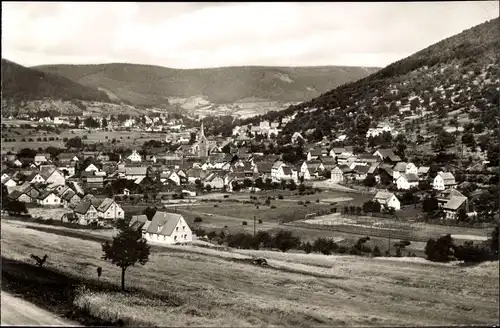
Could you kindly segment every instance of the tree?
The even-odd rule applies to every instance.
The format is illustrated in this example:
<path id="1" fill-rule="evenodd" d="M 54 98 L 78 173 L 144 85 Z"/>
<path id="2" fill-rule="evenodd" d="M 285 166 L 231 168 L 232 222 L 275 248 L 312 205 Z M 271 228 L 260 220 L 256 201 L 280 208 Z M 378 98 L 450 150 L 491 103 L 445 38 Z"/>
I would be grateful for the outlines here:
<path id="1" fill-rule="evenodd" d="M 274 236 L 273 241 L 274 246 L 283 252 L 285 252 L 290 249 L 297 247 L 300 245 L 300 238 L 293 236 L 293 234 L 289 231 L 281 230 Z"/>
<path id="2" fill-rule="evenodd" d="M 2 202 L 2 209 L 10 213 L 13 213 L 18 215 L 22 213 L 28 213 L 27 208 L 25 203 L 15 200 L 11 200 L 7 199 L 6 202 Z M 3 193 L 2 196 L 4 195 Z"/>
<path id="3" fill-rule="evenodd" d="M 75 123 L 73 124 L 75 124 L 75 128 L 79 128 L 79 127 L 81 123 L 79 118 L 78 115 L 75 119 Z"/>
<path id="4" fill-rule="evenodd" d="M 498 256 L 499 240 L 499 225 L 497 225 L 494 230 L 493 230 L 491 235 L 490 246 L 491 250 L 493 253 L 493 255 Z"/>
<path id="5" fill-rule="evenodd" d="M 438 262 L 446 262 L 450 260 L 450 258 L 454 253 L 455 245 L 453 244 L 453 240 L 450 234 L 441 237 L 436 240 L 430 238 L 427 243 L 425 249 L 425 253 L 428 259 L 428 260 Z"/>
<path id="6" fill-rule="evenodd" d="M 117 236 L 113 238 L 112 245 L 107 241 L 102 244 L 102 249 L 104 253 L 102 257 L 105 260 L 110 260 L 112 263 L 121 268 L 122 272 L 121 277 L 121 288 L 123 292 L 125 289 L 125 275 L 126 269 L 130 266 L 134 266 L 137 262 L 144 266 L 148 261 L 150 253 L 150 248 L 146 240 L 142 236 L 142 232 L 139 230 L 135 230 L 130 228 L 126 228 L 121 230 Z"/>
<path id="7" fill-rule="evenodd" d="M 106 118 L 103 118 L 101 122 L 102 127 L 105 128 L 108 126 L 108 122 Z"/>
<path id="8" fill-rule="evenodd" d="M 436 210 L 439 208 L 437 199 L 435 198 L 428 198 L 423 201 L 423 211 L 428 213 Z"/>
<path id="9" fill-rule="evenodd" d="M 364 179 L 363 184 L 368 187 L 372 187 L 376 185 L 376 181 L 375 177 L 371 174 L 370 174 Z"/>
<path id="10" fill-rule="evenodd" d="M 476 143 L 474 137 L 472 133 L 466 133 L 462 136 L 462 140 L 461 138 L 463 144 L 474 149 L 476 147 Z"/>
<path id="11" fill-rule="evenodd" d="M 455 141 L 455 137 L 451 134 L 446 132 L 447 131 L 442 131 L 442 132 L 438 134 L 435 144 L 435 148 L 442 151 L 446 150 L 449 146 L 453 145 Z"/>
<path id="12" fill-rule="evenodd" d="M 382 255 L 380 250 L 378 246 L 379 245 L 375 245 L 373 249 L 372 250 L 372 257 L 378 257 Z"/>
<path id="13" fill-rule="evenodd" d="M 69 148 L 75 148 L 80 149 L 83 147 L 83 143 L 81 138 L 79 137 L 74 137 L 70 139 L 66 142 L 66 147 Z"/>
<path id="14" fill-rule="evenodd" d="M 298 188 L 299 193 L 304 193 L 306 189 L 304 184 L 302 183 L 301 183 Z"/>

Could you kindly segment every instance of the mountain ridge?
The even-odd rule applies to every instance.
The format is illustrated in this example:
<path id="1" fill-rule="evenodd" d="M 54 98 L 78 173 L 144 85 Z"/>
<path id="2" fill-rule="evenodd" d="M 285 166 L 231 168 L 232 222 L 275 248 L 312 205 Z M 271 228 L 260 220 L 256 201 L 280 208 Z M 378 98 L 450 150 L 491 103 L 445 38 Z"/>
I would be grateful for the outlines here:
<path id="1" fill-rule="evenodd" d="M 181 69 L 152 65 L 117 63 L 103 64 L 75 65 L 68 64 L 60 65 L 48 65 L 34 66 L 35 69 L 63 76 L 83 85 L 105 88 L 110 91 L 121 99 L 137 105 L 159 105 L 168 102 L 169 98 L 182 97 L 186 98 L 198 95 L 205 95 L 213 103 L 227 104 L 246 98 L 260 98 L 272 101 L 303 101 L 314 97 L 334 86 L 361 78 L 379 69 L 368 67 L 338 66 L 300 66 L 296 67 L 252 65 L 209 68 Z"/>

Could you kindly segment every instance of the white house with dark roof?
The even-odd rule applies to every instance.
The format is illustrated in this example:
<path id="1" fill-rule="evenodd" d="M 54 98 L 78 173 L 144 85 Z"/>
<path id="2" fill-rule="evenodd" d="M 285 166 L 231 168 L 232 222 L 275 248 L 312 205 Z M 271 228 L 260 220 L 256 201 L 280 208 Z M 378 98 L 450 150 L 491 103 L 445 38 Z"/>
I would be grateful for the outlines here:
<path id="1" fill-rule="evenodd" d="M 390 208 L 394 208 L 394 210 L 400 210 L 401 206 L 400 207 L 400 202 L 394 194 L 389 192 L 380 191 L 374 196 L 373 201 L 376 201 L 381 204 L 382 207 L 386 209 Z"/>
<path id="2" fill-rule="evenodd" d="M 55 192 L 51 191 L 45 191 L 41 193 L 40 193 L 38 197 L 37 198 L 37 203 L 42 206 L 57 206 L 62 205 L 62 203 L 61 199 Z"/>
<path id="3" fill-rule="evenodd" d="M 128 160 L 132 162 L 141 162 L 142 160 L 142 156 L 135 150 L 133 150 L 131 154 L 127 157 Z"/>
<path id="4" fill-rule="evenodd" d="M 115 221 L 119 219 L 124 219 L 124 212 L 120 205 L 116 203 L 113 199 L 109 198 L 105 198 L 97 208 L 98 214 L 98 216 L 106 221 Z"/>
<path id="5" fill-rule="evenodd" d="M 417 175 L 413 174 L 401 174 L 398 179 L 397 177 L 396 183 L 397 189 L 403 190 L 407 190 L 409 189 L 418 187 L 419 180 Z"/>
<path id="6" fill-rule="evenodd" d="M 123 176 L 124 174 L 125 179 L 132 180 L 136 180 L 139 178 L 145 178 L 147 175 L 147 167 L 125 167 Z"/>
<path id="7" fill-rule="evenodd" d="M 98 212 L 96 208 L 92 203 L 91 201 L 86 201 L 82 200 L 74 209 L 73 211 L 77 218 L 78 222 L 78 224 L 82 225 L 86 225 L 90 224 L 94 222 L 99 222 Z"/>
<path id="8" fill-rule="evenodd" d="M 148 221 L 146 215 L 133 216 L 130 222 L 130 227 L 141 230 L 143 238 L 151 242 L 167 244 L 185 243 L 193 241 L 192 231 L 182 215 L 173 213 L 161 212 L 156 212 L 151 221 Z"/>
<path id="9" fill-rule="evenodd" d="M 455 188 L 457 184 L 455 180 L 455 178 L 452 173 L 448 172 L 439 172 L 436 176 L 433 181 L 433 189 L 438 190 L 443 190 L 451 188 Z"/>

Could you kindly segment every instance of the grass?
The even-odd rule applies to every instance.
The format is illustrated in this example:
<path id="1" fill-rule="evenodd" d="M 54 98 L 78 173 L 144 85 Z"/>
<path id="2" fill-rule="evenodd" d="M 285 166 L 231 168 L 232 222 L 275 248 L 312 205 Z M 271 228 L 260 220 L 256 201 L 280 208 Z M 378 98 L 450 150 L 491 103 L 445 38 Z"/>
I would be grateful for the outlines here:
<path id="1" fill-rule="evenodd" d="M 146 267 L 133 267 L 128 270 L 126 283 L 130 291 L 125 296 L 117 292 L 120 273 L 118 268 L 100 259 L 101 252 L 99 243 L 20 227 L 5 220 L 2 224 L 2 256 L 10 261 L 30 263 L 29 254 L 47 253 L 49 257 L 44 270 L 50 270 L 71 278 L 74 287 L 84 283 L 88 289 L 73 293 L 71 301 L 74 307 L 104 321 L 120 318 L 128 324 L 141 325 L 198 326 L 270 325 L 309 326 L 314 325 L 347 326 L 492 324 L 498 321 L 498 262 L 463 268 L 456 266 L 394 261 L 346 256 L 335 256 L 287 254 L 267 251 L 222 251 L 191 246 L 165 248 L 162 252 L 153 249 Z M 14 278 L 21 287 L 25 281 L 59 281 L 53 276 L 40 277 L 21 267 Z M 260 268 L 234 259 L 253 255 L 264 256 L 275 269 Z M 98 285 L 95 269 L 98 265 L 103 267 L 103 275 Z M 3 264 L 2 273 L 14 271 Z"/>

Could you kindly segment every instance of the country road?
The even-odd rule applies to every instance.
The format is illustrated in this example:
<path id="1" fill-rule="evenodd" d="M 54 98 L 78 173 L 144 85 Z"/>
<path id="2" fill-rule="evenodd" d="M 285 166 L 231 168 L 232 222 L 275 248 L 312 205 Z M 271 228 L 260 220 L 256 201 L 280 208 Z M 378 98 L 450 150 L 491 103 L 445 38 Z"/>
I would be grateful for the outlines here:
<path id="1" fill-rule="evenodd" d="M 81 325 L 59 317 L 33 304 L 16 297 L 3 291 L 1 293 L 1 325 L 9 325 L 13 326 L 17 325 L 30 326 L 35 326 L 39 325 L 48 326 L 81 326 Z"/>

